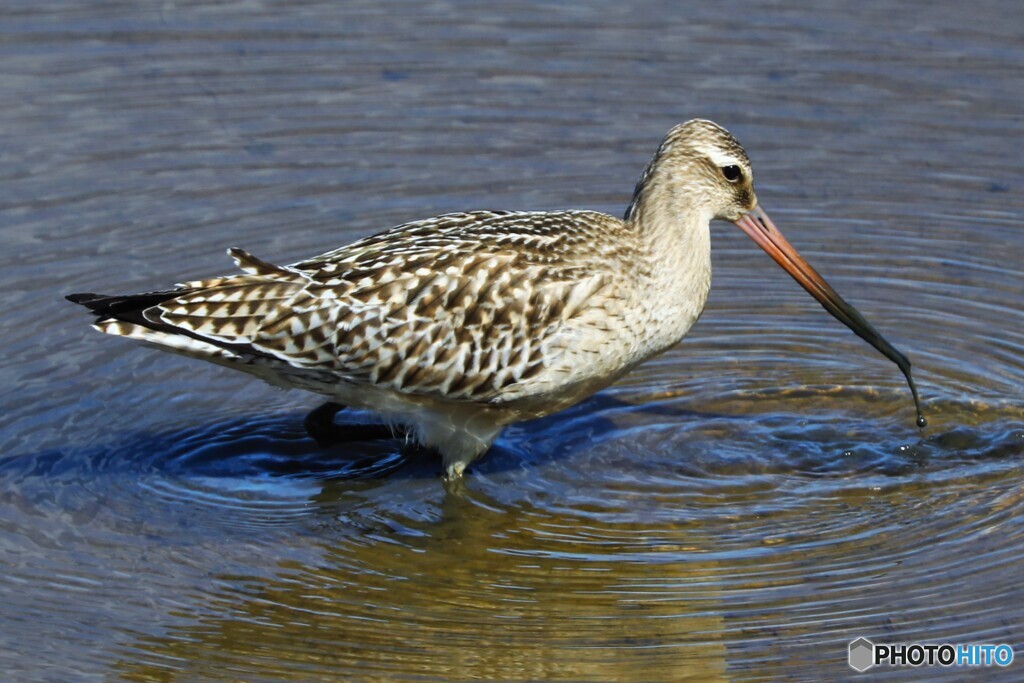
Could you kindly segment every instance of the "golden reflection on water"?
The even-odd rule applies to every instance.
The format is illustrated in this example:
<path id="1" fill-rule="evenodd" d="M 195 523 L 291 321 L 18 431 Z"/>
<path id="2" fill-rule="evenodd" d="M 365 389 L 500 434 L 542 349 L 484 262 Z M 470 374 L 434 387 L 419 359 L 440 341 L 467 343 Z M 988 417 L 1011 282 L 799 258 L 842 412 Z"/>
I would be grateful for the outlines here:
<path id="1" fill-rule="evenodd" d="M 986 13 L 967 3 L 823 5 L 810 14 L 796 2 L 744 7 L 710 3 L 653 3 L 645 13 L 626 3 L 524 3 L 501 14 L 489 3 L 302 2 L 182 2 L 13 3 L 0 32 L 4 180 L 0 185 L 0 242 L 13 256 L 0 272 L 5 307 L 0 345 L 0 667 L 4 680 L 268 681 L 291 680 L 827 680 L 847 677 L 846 644 L 860 635 L 898 641 L 1023 642 L 1024 518 L 1024 168 L 1019 162 L 1021 48 L 1017 5 L 1000 0 Z M 458 210 L 590 208 L 618 214 L 665 129 L 693 115 L 719 120 L 742 139 L 757 169 L 758 194 L 802 253 L 913 362 L 930 427 L 916 430 L 910 396 L 895 368 L 841 328 L 731 225 L 713 226 L 714 283 L 704 317 L 682 344 L 575 409 L 510 429 L 455 496 L 444 494 L 435 463 L 409 463 L 381 480 L 341 481 L 365 458 L 396 453 L 393 444 L 360 446 L 359 453 L 321 452 L 300 431 L 310 397 L 280 393 L 227 371 L 97 337 L 62 297 L 70 291 L 138 291 L 229 269 L 222 249 L 237 245 L 280 263 L 322 252 L 402 221 Z M 927 677 L 962 679 L 962 671 L 928 670 Z"/>
<path id="2" fill-rule="evenodd" d="M 1013 522 L 1022 514 L 1018 468 L 1003 468 L 971 475 L 847 481 L 813 497 L 806 492 L 818 483 L 804 477 L 766 487 L 720 482 L 717 495 L 687 502 L 672 490 L 649 490 L 589 503 L 562 501 L 577 512 L 554 512 L 559 502 L 526 496 L 510 507 L 479 485 L 412 504 L 417 510 L 405 516 L 366 509 L 368 501 L 354 502 L 353 492 L 373 497 L 383 483 L 327 482 L 315 498 L 316 517 L 305 537 L 323 552 L 315 562 L 279 560 L 271 578 L 229 575 L 210 578 L 222 588 L 173 616 L 183 624 L 133 641 L 114 667 L 125 680 L 450 680 L 643 681 L 728 680 L 732 669 L 778 677 L 815 661 L 835 669 L 844 662 L 849 620 L 861 617 L 877 631 L 911 634 L 924 615 L 932 624 L 954 619 L 966 629 L 972 622 L 949 592 L 979 553 L 985 553 L 994 588 L 1010 579 L 1013 557 L 1004 551 L 1022 539 Z M 995 641 L 1013 637 L 1009 627 L 987 631 Z M 979 617 L 995 607 L 982 600 L 971 607 Z M 803 641 L 809 646 L 792 655 L 785 644 Z M 637 519 L 657 508 L 649 523 Z"/>
<path id="3" fill-rule="evenodd" d="M 511 679 L 522 680 L 725 680 L 725 648 L 715 566 L 700 556 L 708 541 L 703 531 L 626 525 L 596 528 L 591 520 L 553 517 L 536 509 L 490 510 L 469 500 L 448 496 L 442 506 L 442 520 L 398 540 L 367 529 L 367 535 L 324 547 L 323 562 L 315 566 L 282 562 L 273 581 L 223 577 L 240 586 L 236 592 L 213 594 L 194 623 L 136 643 L 132 659 L 124 659 L 115 667 L 128 681 L 166 680 L 170 670 L 184 679 L 247 679 L 244 672 L 279 680 L 307 680 L 315 676 L 415 680 Z M 577 536 L 582 528 L 590 541 L 568 545 L 559 539 L 560 529 Z"/>

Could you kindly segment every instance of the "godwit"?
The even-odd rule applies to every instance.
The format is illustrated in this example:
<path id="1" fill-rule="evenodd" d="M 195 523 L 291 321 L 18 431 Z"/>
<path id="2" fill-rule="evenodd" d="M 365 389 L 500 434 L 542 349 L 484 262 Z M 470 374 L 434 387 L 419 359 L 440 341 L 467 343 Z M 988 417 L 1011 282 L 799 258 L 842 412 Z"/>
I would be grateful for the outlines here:
<path id="1" fill-rule="evenodd" d="M 623 220 L 598 212 L 578 210 L 547 212 L 482 211 L 450 214 L 404 224 L 324 254 L 286 266 L 271 265 L 238 248 L 228 250 L 243 273 L 183 283 L 169 290 L 124 296 L 76 294 L 67 297 L 97 314 L 96 329 L 251 373 L 277 386 L 310 390 L 331 399 L 306 418 L 309 432 L 321 441 L 332 428 L 335 413 L 347 405 L 372 409 L 442 455 L 447 479 L 460 477 L 467 465 L 483 454 L 506 425 L 566 408 L 612 383 L 629 369 L 679 342 L 702 313 L 711 281 L 710 222 L 714 219 L 732 220 L 832 314 L 900 367 L 911 387 L 921 427 L 924 421 L 906 357 L 894 348 L 799 255 L 757 205 L 749 156 L 729 132 L 708 120 L 691 120 L 670 130 L 640 178 Z M 364 429 L 350 436 L 361 438 L 371 433 Z"/>

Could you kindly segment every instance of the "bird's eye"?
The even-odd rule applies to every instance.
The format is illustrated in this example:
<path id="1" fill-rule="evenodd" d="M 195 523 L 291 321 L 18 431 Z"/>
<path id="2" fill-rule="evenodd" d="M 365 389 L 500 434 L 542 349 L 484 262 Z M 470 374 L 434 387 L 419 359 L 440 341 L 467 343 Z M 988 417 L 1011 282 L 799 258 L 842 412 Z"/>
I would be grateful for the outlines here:
<path id="1" fill-rule="evenodd" d="M 742 179 L 743 175 L 742 170 L 738 165 L 728 165 L 721 168 L 721 171 L 726 180 L 733 183 L 737 182 Z"/>

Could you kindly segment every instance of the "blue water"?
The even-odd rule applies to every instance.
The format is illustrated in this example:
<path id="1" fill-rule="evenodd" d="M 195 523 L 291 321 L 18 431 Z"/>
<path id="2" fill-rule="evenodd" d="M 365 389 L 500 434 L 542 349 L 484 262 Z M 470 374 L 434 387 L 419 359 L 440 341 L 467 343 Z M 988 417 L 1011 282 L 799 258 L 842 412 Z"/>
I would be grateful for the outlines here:
<path id="1" fill-rule="evenodd" d="M 817 3 L 766 2 L 740 6 L 505 3 L 49 3 L 7 3 L 0 27 L 0 278 L 5 304 L 0 349 L 0 666 L 11 680 L 819 680 L 846 677 L 849 640 L 1023 642 L 1024 600 L 1018 581 L 1024 549 L 1024 192 L 1020 155 L 1024 22 L 1015 4 Z M 388 442 L 320 449 L 303 434 L 302 417 L 318 398 L 275 390 L 238 374 L 98 335 L 64 293 L 141 291 L 232 269 L 223 249 L 239 245 L 272 262 L 291 262 L 404 221 L 453 210 L 589 208 L 620 214 L 644 165 L 669 127 L 693 116 L 727 125 L 748 149 L 760 200 L 799 250 L 913 362 L 930 426 L 917 431 L 910 396 L 897 369 L 834 321 L 732 225 L 714 226 L 714 285 L 703 319 L 682 344 L 570 411 L 510 428 L 459 490 L 445 492 L 436 462 Z M 881 678 L 962 680 L 963 670 L 876 671 Z M 1013 669 L 983 675 L 1014 681 Z"/>

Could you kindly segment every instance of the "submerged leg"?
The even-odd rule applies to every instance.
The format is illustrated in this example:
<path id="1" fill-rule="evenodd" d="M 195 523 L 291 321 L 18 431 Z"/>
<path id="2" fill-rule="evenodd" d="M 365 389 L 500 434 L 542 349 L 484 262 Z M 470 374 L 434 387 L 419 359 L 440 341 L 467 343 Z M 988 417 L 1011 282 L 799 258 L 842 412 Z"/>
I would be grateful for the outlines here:
<path id="1" fill-rule="evenodd" d="M 460 423 L 439 420 L 428 425 L 421 425 L 421 437 L 426 445 L 435 449 L 443 456 L 443 478 L 447 481 L 454 481 L 461 478 L 469 465 L 485 453 L 504 426 L 485 419 L 465 420 Z"/>
<path id="2" fill-rule="evenodd" d="M 307 415 L 304 421 L 304 426 L 308 435 L 320 445 L 325 446 L 336 427 L 333 419 L 336 414 L 345 408 L 344 405 L 332 402 L 325 402 Z"/>
<path id="3" fill-rule="evenodd" d="M 383 424 L 353 424 L 339 425 L 334 422 L 335 415 L 346 408 L 345 405 L 333 402 L 326 402 L 309 413 L 305 419 L 304 424 L 307 433 L 322 447 L 327 447 L 338 443 L 396 438 L 404 438 L 406 433 L 405 429 L 401 427 L 392 428 Z"/>

